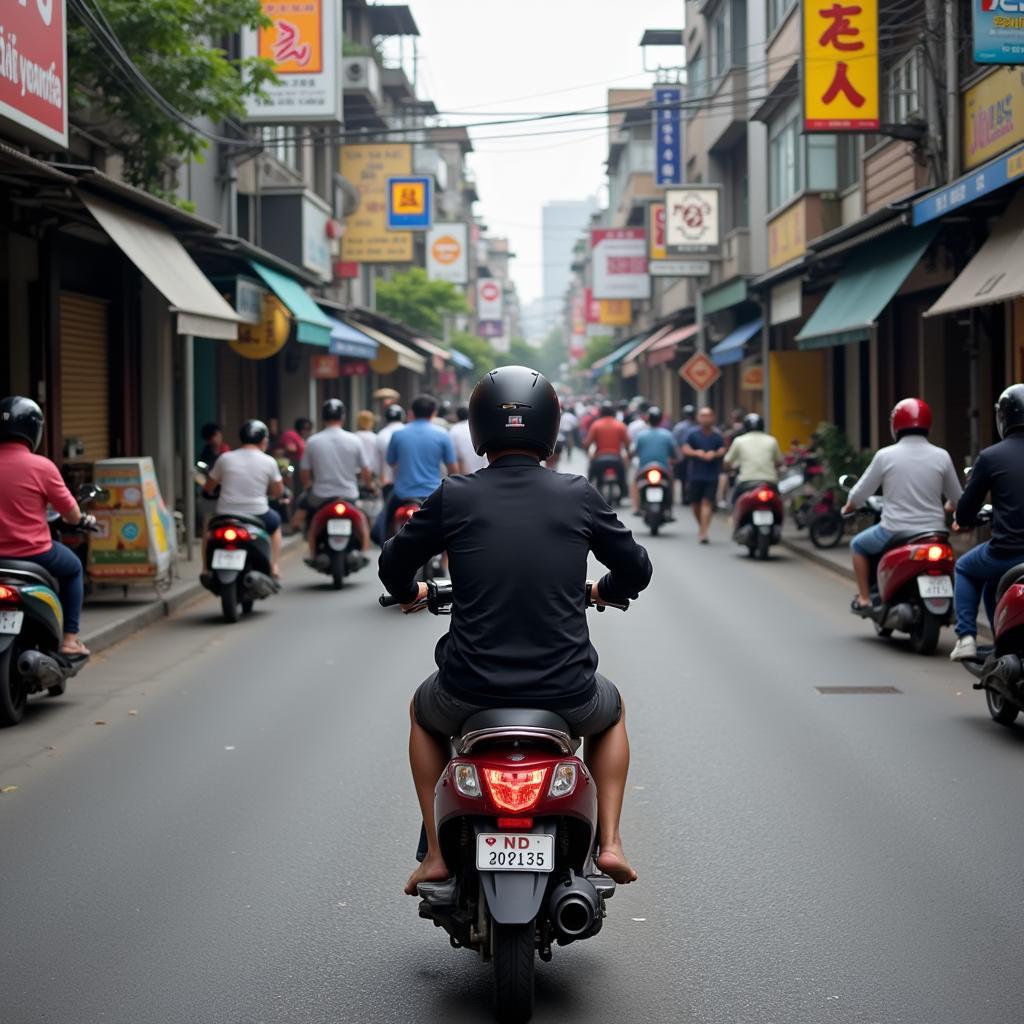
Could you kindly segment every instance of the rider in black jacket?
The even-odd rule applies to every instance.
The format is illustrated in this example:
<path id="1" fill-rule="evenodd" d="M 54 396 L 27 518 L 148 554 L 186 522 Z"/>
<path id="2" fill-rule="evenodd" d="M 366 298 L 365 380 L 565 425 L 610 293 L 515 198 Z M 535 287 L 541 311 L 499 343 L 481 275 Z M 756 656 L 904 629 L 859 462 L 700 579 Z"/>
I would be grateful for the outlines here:
<path id="1" fill-rule="evenodd" d="M 652 571 L 647 554 L 585 478 L 546 471 L 540 462 L 553 452 L 561 416 L 558 397 L 545 377 L 524 367 L 501 367 L 480 380 L 470 401 L 470 428 L 476 452 L 488 455 L 490 466 L 472 475 L 447 477 L 404 528 L 383 547 L 378 573 L 387 590 L 408 609 L 425 595 L 425 585 L 414 582 L 415 571 L 436 554 L 447 551 L 454 591 L 451 628 L 435 649 L 438 670 L 419 687 L 411 705 L 410 759 L 428 841 L 428 856 L 409 880 L 405 892 L 415 895 L 417 882 L 450 877 L 439 849 L 433 815 L 434 787 L 448 760 L 450 736 L 477 710 L 499 706 L 534 706 L 558 711 L 577 735 L 588 737 L 586 759 L 597 783 L 600 827 L 598 866 L 619 883 L 636 878 L 623 852 L 618 827 L 630 755 L 622 702 L 616 687 L 597 672 L 597 655 L 590 642 L 585 613 L 587 560 L 591 552 L 610 569 L 596 587 L 595 600 L 619 603 L 635 596 L 648 585 Z"/>

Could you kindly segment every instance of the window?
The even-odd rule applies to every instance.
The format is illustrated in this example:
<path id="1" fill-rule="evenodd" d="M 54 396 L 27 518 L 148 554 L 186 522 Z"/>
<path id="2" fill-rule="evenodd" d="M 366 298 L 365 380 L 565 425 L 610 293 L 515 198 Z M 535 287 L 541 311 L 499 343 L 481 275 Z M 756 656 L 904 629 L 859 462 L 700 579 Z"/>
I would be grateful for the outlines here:
<path id="1" fill-rule="evenodd" d="M 838 137 L 838 187 L 840 191 L 845 191 L 860 182 L 861 172 L 862 138 L 858 135 L 844 134 Z"/>
<path id="2" fill-rule="evenodd" d="M 261 139 L 268 154 L 274 157 L 282 164 L 296 171 L 301 171 L 301 151 L 298 126 L 264 126 L 261 130 Z"/>
<path id="3" fill-rule="evenodd" d="M 775 31 L 778 27 L 785 19 L 789 11 L 794 7 L 796 0 L 768 0 L 768 28 L 769 34 Z"/>
<path id="4" fill-rule="evenodd" d="M 885 88 L 887 96 L 887 115 L 891 124 L 905 124 L 910 118 L 921 116 L 921 99 L 922 63 L 920 49 L 914 48 L 895 61 L 885 72 Z"/>
<path id="5" fill-rule="evenodd" d="M 690 60 L 687 72 L 687 99 L 691 101 L 698 101 L 706 95 L 707 83 L 705 57 L 699 49 Z M 696 112 L 696 104 L 691 102 L 686 105 L 685 112 L 687 119 L 692 119 Z"/>
<path id="6" fill-rule="evenodd" d="M 777 209 L 798 193 L 803 188 L 803 181 L 799 127 L 800 115 L 799 104 L 794 104 L 777 120 L 769 128 L 769 204 L 771 209 Z"/>
<path id="7" fill-rule="evenodd" d="M 731 65 L 730 38 L 730 16 L 731 0 L 726 0 L 713 18 L 711 26 L 711 34 L 712 44 L 711 48 L 712 64 L 711 76 L 714 81 L 725 75 Z"/>

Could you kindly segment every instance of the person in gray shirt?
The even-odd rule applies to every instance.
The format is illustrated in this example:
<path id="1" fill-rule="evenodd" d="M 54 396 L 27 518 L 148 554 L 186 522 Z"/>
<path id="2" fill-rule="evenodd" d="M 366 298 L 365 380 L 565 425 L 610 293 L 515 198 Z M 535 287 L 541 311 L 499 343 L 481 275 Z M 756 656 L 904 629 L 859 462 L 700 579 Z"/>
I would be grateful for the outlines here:
<path id="1" fill-rule="evenodd" d="M 850 492 L 842 513 L 850 514 L 881 487 L 885 498 L 881 522 L 857 534 L 850 543 L 859 595 L 853 601 L 854 611 L 870 606 L 870 561 L 881 554 L 895 534 L 907 532 L 947 531 L 946 510 L 952 511 L 963 490 L 948 451 L 930 443 L 927 436 L 933 422 L 931 410 L 922 399 L 908 398 L 897 403 L 890 416 L 891 433 L 897 443 L 879 450 L 863 475 Z"/>
<path id="2" fill-rule="evenodd" d="M 323 429 L 309 438 L 306 444 L 300 466 L 300 477 L 304 492 L 293 523 L 301 528 L 308 513 L 314 512 L 329 501 L 342 498 L 354 504 L 359 496 L 359 479 L 368 488 L 372 483 L 372 471 L 366 458 L 362 443 L 358 437 L 342 428 L 345 418 L 345 404 L 335 397 L 324 402 L 322 416 L 325 425 Z M 369 546 L 369 528 L 365 515 L 360 515 L 358 525 L 362 550 L 366 551 Z M 316 556 L 316 538 L 311 530 L 308 537 L 310 560 Z"/>

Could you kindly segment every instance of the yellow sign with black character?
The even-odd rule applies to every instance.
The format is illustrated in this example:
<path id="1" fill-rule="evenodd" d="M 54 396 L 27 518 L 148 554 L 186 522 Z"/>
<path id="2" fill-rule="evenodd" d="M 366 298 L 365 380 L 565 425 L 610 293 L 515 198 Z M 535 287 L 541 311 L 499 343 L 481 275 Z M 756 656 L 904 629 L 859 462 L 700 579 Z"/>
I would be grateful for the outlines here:
<path id="1" fill-rule="evenodd" d="M 268 359 L 278 353 L 287 342 L 291 332 L 291 316 L 286 307 L 272 293 L 264 292 L 261 304 L 261 318 L 259 324 L 240 324 L 237 339 L 229 340 L 228 345 L 237 353 L 247 359 L 258 360 Z"/>

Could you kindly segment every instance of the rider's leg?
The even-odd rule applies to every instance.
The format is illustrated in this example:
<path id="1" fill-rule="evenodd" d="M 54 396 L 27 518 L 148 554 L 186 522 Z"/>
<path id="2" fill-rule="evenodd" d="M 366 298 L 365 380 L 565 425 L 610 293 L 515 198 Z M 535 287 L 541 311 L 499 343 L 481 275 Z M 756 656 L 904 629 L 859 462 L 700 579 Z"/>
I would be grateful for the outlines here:
<path id="1" fill-rule="evenodd" d="M 597 864 L 603 872 L 619 882 L 626 883 L 635 880 L 636 874 L 624 856 L 620 828 L 621 813 L 630 759 L 629 743 L 625 725 L 625 707 L 622 703 L 622 711 L 618 722 L 602 733 L 586 740 L 586 762 L 597 786 L 598 820 L 600 853 L 597 858 Z"/>
<path id="2" fill-rule="evenodd" d="M 427 856 L 407 882 L 405 889 L 406 894 L 415 896 L 417 881 L 439 881 L 448 878 L 450 873 L 440 851 L 434 815 L 434 799 L 437 782 L 449 759 L 449 750 L 439 739 L 417 723 L 414 702 L 410 704 L 411 726 L 409 744 L 409 754 L 414 783 L 427 838 Z"/>

